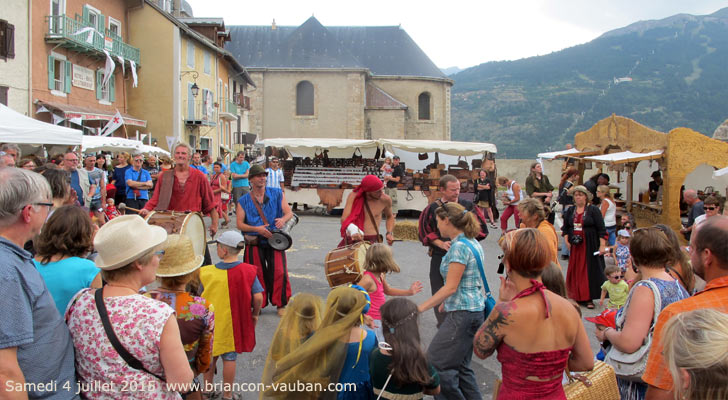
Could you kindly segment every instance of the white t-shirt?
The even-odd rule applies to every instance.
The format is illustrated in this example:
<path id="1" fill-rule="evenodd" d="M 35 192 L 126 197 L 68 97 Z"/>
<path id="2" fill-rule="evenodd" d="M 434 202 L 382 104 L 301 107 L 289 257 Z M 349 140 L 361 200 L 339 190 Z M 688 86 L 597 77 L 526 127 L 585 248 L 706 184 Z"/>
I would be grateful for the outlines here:
<path id="1" fill-rule="evenodd" d="M 610 199 L 605 197 L 602 201 L 607 201 L 609 204 L 608 208 L 605 214 L 604 219 L 605 227 L 609 227 L 616 226 L 616 205 L 614 201 Z"/>

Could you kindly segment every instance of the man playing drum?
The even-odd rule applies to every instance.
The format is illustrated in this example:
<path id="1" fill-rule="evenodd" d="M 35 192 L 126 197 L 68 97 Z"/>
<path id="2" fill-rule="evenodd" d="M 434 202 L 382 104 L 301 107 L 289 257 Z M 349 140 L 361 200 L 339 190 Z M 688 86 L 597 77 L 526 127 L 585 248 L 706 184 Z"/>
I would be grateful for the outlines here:
<path id="1" fill-rule="evenodd" d="M 393 231 L 395 224 L 395 217 L 392 211 L 392 199 L 387 195 L 383 193 L 383 182 L 374 175 L 368 175 L 363 178 L 361 183 L 347 198 L 346 204 L 341 219 L 342 223 L 341 230 L 342 240 L 339 244 L 339 247 L 352 243 L 364 240 L 374 243 L 382 241 L 379 236 L 379 227 L 382 217 L 386 217 L 386 242 L 391 246 L 394 240 Z"/>
<path id="2" fill-rule="evenodd" d="M 267 172 L 259 165 L 253 165 L 250 169 L 248 175 L 251 187 L 251 191 L 243 195 L 236 206 L 237 227 L 244 233 L 246 244 L 244 255 L 244 262 L 256 266 L 258 279 L 262 283 L 265 293 L 263 303 L 264 308 L 269 302 L 277 307 L 279 316 L 283 314 L 284 309 L 292 293 L 287 268 L 287 261 L 285 251 L 277 250 L 270 246 L 268 241 L 272 236 L 272 231 L 279 229 L 294 215 L 285 198 L 283 191 L 279 188 L 266 186 Z"/>
<path id="3" fill-rule="evenodd" d="M 190 146 L 184 143 L 179 143 L 174 146 L 174 157 L 175 165 L 174 169 L 160 173 L 152 198 L 148 201 L 139 214 L 145 218 L 152 210 L 160 211 L 199 212 L 210 215 L 211 221 L 209 228 L 210 236 L 214 237 L 217 231 L 219 218 L 216 200 L 209 182 L 204 174 L 196 169 L 190 167 L 189 163 L 192 150 Z"/>

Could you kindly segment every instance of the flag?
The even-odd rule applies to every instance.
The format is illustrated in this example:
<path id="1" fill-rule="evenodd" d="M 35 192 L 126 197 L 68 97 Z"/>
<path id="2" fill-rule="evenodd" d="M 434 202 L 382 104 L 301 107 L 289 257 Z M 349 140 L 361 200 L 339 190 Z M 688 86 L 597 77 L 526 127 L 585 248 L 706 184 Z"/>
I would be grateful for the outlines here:
<path id="1" fill-rule="evenodd" d="M 118 128 L 124 124 L 124 121 L 119 111 L 116 112 L 116 113 L 102 129 L 99 133 L 100 136 L 108 136 L 112 133 Z"/>
<path id="2" fill-rule="evenodd" d="M 52 114 L 53 120 L 53 124 L 57 124 L 56 125 L 64 121 L 66 119 L 61 116 L 54 114 Z"/>
<path id="3" fill-rule="evenodd" d="M 82 121 L 83 121 L 81 117 L 77 117 L 69 120 L 70 122 L 75 124 L 78 125 L 82 125 Z"/>
<path id="4" fill-rule="evenodd" d="M 48 109 L 43 106 L 39 106 L 41 107 L 36 111 L 36 113 L 49 112 L 51 112 Z"/>
<path id="5" fill-rule="evenodd" d="M 122 56 L 118 55 L 117 54 L 117 58 L 119 61 L 121 66 L 122 72 L 123 77 L 125 75 L 125 71 L 124 58 Z"/>
<path id="6" fill-rule="evenodd" d="M 137 75 L 135 62 L 133 60 L 129 60 L 130 64 L 130 68 L 132 73 L 133 81 L 133 86 L 134 88 L 137 87 Z"/>
<path id="7" fill-rule="evenodd" d="M 106 60 L 104 72 L 104 76 L 102 84 L 102 87 L 105 87 L 108 83 L 112 75 L 115 68 L 115 64 L 109 53 L 105 50 L 102 51 L 106 54 Z"/>

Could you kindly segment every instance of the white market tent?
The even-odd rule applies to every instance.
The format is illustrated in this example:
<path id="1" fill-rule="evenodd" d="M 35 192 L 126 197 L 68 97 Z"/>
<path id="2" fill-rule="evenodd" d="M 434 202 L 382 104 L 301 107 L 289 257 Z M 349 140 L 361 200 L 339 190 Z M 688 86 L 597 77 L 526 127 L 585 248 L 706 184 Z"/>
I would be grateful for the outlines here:
<path id="1" fill-rule="evenodd" d="M 171 156 L 170 152 L 158 147 L 144 144 L 142 144 L 140 148 L 140 152 L 144 154 L 152 154 L 158 156 L 162 156 L 171 157 Z"/>
<path id="2" fill-rule="evenodd" d="M 31 145 L 35 146 L 47 144 L 50 145 L 66 145 L 71 146 L 80 145 L 82 141 L 82 131 L 46 123 L 26 116 L 0 104 L 0 143 L 10 143 Z"/>
<path id="3" fill-rule="evenodd" d="M 378 139 L 377 142 L 397 155 L 397 149 L 415 153 L 438 152 L 442 154 L 457 156 L 470 156 L 481 155 L 485 152 L 493 153 L 497 153 L 497 149 L 495 145 L 490 143 L 450 141 L 430 140 L 415 140 L 393 139 Z"/>
<path id="4" fill-rule="evenodd" d="M 541 159 L 550 160 L 556 159 L 558 157 L 563 156 L 576 155 L 582 153 L 582 152 L 575 148 L 570 149 L 551 152 L 540 153 L 536 156 Z"/>
<path id="5" fill-rule="evenodd" d="M 652 160 L 662 158 L 663 154 L 663 150 L 657 150 L 646 153 L 636 153 L 628 151 L 598 155 L 588 156 L 583 157 L 584 160 L 598 162 L 603 162 L 615 164 L 626 163 L 632 163 L 644 160 Z"/>
<path id="6" fill-rule="evenodd" d="M 155 146 L 145 145 L 140 141 L 110 136 L 92 136 L 84 135 L 82 143 L 82 148 L 84 152 L 112 151 L 112 152 L 127 151 L 134 153 L 152 154 L 159 155 L 170 156 L 170 152 Z"/>

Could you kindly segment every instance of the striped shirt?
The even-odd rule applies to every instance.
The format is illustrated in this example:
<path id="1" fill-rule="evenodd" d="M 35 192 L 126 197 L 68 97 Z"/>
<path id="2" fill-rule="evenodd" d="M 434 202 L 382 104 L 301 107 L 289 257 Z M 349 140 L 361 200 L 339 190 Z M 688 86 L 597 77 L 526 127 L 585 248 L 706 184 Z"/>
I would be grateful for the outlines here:
<path id="1" fill-rule="evenodd" d="M 268 173 L 266 182 L 266 186 L 269 187 L 281 189 L 281 183 L 284 182 L 284 177 L 283 170 L 279 169 L 275 170 L 271 168 L 266 168 L 266 172 Z"/>

